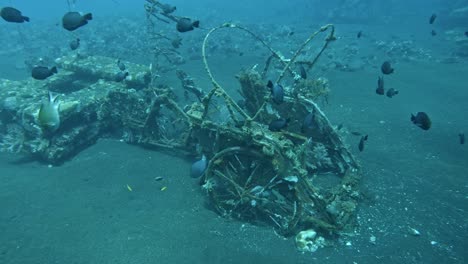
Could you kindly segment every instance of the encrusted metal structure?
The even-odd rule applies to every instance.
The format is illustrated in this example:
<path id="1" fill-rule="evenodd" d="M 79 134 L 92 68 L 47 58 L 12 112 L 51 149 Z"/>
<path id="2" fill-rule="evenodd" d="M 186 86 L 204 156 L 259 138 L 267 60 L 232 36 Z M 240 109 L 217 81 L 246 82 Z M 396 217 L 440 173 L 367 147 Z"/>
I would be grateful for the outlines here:
<path id="1" fill-rule="evenodd" d="M 115 76 L 119 71 L 113 58 L 73 55 L 57 59 L 60 72 L 45 81 L 28 80 L 15 82 L 6 80 L 1 80 L 0 95 L 2 106 L 0 114 L 3 151 L 22 152 L 50 163 L 58 164 L 69 158 L 104 135 L 122 135 L 127 142 L 160 149 L 179 154 L 204 155 L 210 160 L 201 181 L 214 209 L 224 216 L 255 223 L 269 224 L 285 236 L 295 235 L 301 231 L 313 229 L 324 235 L 331 235 L 352 230 L 356 224 L 356 211 L 359 195 L 359 165 L 316 102 L 330 92 L 326 79 L 301 79 L 293 68 L 298 54 L 317 34 L 329 32 L 322 49 L 316 57 L 300 64 L 313 67 L 323 50 L 335 39 L 333 25 L 326 25 L 310 36 L 291 58 L 287 59 L 272 49 L 257 36 L 243 27 L 228 23 L 209 31 L 203 43 L 203 59 L 214 88 L 203 92 L 185 72 L 177 71 L 183 88 L 200 98 L 187 107 L 180 106 L 172 90 L 164 86 L 154 86 L 152 81 L 155 74 L 152 68 L 126 62 L 129 75 L 123 82 L 116 82 Z M 209 68 L 205 48 L 210 37 L 215 31 L 227 29 L 243 30 L 264 44 L 271 52 L 263 71 L 259 72 L 254 68 L 240 72 L 237 77 L 241 87 L 239 91 L 245 103 L 240 105 L 233 100 L 222 86 L 217 83 Z M 48 91 L 61 94 L 60 128 L 52 134 L 43 133 L 36 120 L 41 100 L 47 96 Z M 281 64 L 284 70 L 277 77 L 276 83 L 282 82 L 282 78 L 290 78 L 290 85 L 284 87 L 286 96 L 282 104 L 272 104 L 271 93 L 267 87 L 265 77 L 272 63 Z M 279 132 L 270 131 L 267 126 L 272 120 L 287 116 L 290 120 L 288 127 Z M 314 126 L 306 135 L 301 129 L 305 116 L 312 114 Z"/>

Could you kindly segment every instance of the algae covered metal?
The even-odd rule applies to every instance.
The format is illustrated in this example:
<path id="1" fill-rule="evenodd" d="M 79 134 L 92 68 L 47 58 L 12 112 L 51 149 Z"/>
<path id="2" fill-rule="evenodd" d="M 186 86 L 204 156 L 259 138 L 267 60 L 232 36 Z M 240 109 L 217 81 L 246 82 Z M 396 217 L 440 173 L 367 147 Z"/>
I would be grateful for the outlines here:
<path id="1" fill-rule="evenodd" d="M 268 46 L 262 39 L 247 29 L 230 22 L 209 31 L 204 40 L 202 51 L 204 65 L 213 86 L 211 89 L 200 89 L 186 72 L 178 70 L 177 74 L 183 88 L 198 98 L 191 105 L 182 106 L 171 88 L 164 85 L 155 86 L 153 81 L 158 72 L 151 67 L 125 62 L 129 74 L 123 82 L 115 82 L 116 59 L 96 56 L 73 55 L 58 59 L 59 73 L 44 82 L 30 80 L 17 82 L 2 80 L 0 94 L 2 105 L 0 115 L 3 150 L 26 153 L 49 163 L 58 164 L 71 157 L 103 136 L 120 135 L 127 142 L 166 151 L 173 154 L 204 155 L 209 162 L 201 183 L 214 209 L 223 216 L 270 225 L 285 237 L 300 234 L 302 239 L 315 237 L 314 233 L 329 236 L 353 230 L 356 224 L 356 213 L 359 196 L 359 165 L 317 103 L 328 96 L 330 86 L 325 78 L 304 79 L 292 69 L 299 64 L 311 69 L 328 45 L 335 40 L 333 25 L 326 25 L 310 36 L 289 60 Z M 206 46 L 212 34 L 219 30 L 241 30 L 251 35 L 270 51 L 271 55 L 260 72 L 254 67 L 242 71 L 236 76 L 240 84 L 239 94 L 243 97 L 243 103 L 234 100 L 214 78 L 207 61 Z M 44 133 L 36 120 L 41 101 L 49 92 L 60 93 L 60 126 L 52 133 Z M 265 77 L 271 74 L 272 65 L 282 68 L 273 83 L 283 83 L 284 97 L 281 103 L 274 103 Z M 328 34 L 316 57 L 296 62 L 299 54 L 320 32 Z M 278 131 L 271 131 L 268 126 L 272 121 L 288 117 L 288 126 Z M 310 242 L 299 242 L 305 245 Z"/>

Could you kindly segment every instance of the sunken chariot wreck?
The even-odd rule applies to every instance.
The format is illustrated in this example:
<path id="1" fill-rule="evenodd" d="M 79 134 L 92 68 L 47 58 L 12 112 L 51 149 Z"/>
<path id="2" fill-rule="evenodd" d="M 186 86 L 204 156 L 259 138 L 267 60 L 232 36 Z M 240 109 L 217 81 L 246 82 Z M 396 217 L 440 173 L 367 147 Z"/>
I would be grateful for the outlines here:
<path id="1" fill-rule="evenodd" d="M 198 87 L 190 76 L 181 70 L 177 72 L 182 88 L 201 99 L 187 105 L 181 105 L 170 87 L 153 84 L 158 68 L 126 62 L 129 75 L 124 82 L 115 82 L 115 58 L 82 55 L 76 54 L 59 58 L 55 61 L 61 71 L 44 82 L 32 80 L 17 81 L 1 80 L 0 97 L 1 102 L 0 123 L 1 146 L 4 151 L 20 152 L 51 164 L 60 164 L 104 136 L 118 135 L 130 143 L 169 152 L 175 155 L 206 156 L 209 162 L 200 184 L 214 209 L 222 216 L 257 224 L 269 225 L 282 235 L 288 237 L 295 236 L 297 248 L 303 251 L 314 251 L 341 234 L 351 232 L 356 228 L 360 173 L 359 165 L 316 102 L 330 92 L 326 79 L 303 79 L 295 70 L 300 65 L 311 70 L 322 53 L 335 38 L 333 25 L 326 25 L 310 36 L 289 60 L 274 50 L 248 29 L 234 24 L 227 23 L 208 31 L 203 43 L 202 56 L 206 71 L 212 83 L 212 87 Z M 240 84 L 239 94 L 243 97 L 242 103 L 233 99 L 217 81 L 211 72 L 206 54 L 206 45 L 217 30 L 242 30 L 257 40 L 269 50 L 271 55 L 263 66 L 242 70 L 236 77 Z M 38 112 L 49 91 L 60 96 L 60 128 L 48 134 L 37 124 Z M 266 86 L 268 73 L 274 66 L 282 69 L 273 83 L 290 83 L 284 88 L 285 96 L 281 104 L 274 103 L 270 92 Z M 326 34 L 322 48 L 316 56 L 307 61 L 297 61 L 298 55 L 310 42 Z M 268 125 L 273 121 L 287 116 L 290 120 L 288 126 L 278 131 L 270 131 Z M 307 115 L 315 124 L 304 132 L 303 121 Z"/>

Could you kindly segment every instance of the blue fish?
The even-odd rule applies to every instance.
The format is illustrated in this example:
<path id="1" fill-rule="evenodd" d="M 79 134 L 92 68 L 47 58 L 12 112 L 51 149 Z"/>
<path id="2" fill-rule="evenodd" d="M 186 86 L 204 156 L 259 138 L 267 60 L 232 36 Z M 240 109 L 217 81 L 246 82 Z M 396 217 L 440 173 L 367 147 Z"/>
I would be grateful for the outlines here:
<path id="1" fill-rule="evenodd" d="M 283 87 L 279 84 L 273 84 L 272 81 L 268 81 L 267 87 L 271 89 L 270 90 L 272 94 L 272 99 L 276 104 L 280 104 L 283 103 L 284 99 L 284 91 Z"/>
<path id="2" fill-rule="evenodd" d="M 204 173 L 207 167 L 208 162 L 205 155 L 202 155 L 202 158 L 199 160 L 193 163 L 191 167 L 191 174 L 190 174 L 192 178 L 197 178 L 201 177 Z"/>
<path id="3" fill-rule="evenodd" d="M 289 118 L 285 119 L 281 118 L 282 119 L 273 120 L 269 125 L 269 130 L 274 132 L 278 132 L 287 127 L 288 124 L 290 120 Z"/>
<path id="4" fill-rule="evenodd" d="M 302 127 L 301 128 L 301 132 L 303 133 L 307 133 L 314 129 L 318 127 L 316 123 L 315 116 L 315 108 L 313 111 L 306 115 L 306 116 L 303 121 Z"/>

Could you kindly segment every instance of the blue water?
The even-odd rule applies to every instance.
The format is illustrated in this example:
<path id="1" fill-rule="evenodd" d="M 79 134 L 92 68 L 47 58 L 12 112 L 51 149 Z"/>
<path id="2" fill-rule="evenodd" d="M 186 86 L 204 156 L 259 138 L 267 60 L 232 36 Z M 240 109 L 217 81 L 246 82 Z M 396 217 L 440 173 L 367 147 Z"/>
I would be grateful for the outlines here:
<path id="1" fill-rule="evenodd" d="M 115 138 L 103 139 L 58 167 L 26 159 L 20 154 L 0 153 L 0 263 L 282 263 L 468 263 L 468 145 L 459 144 L 458 133 L 468 133 L 467 104 L 468 44 L 463 32 L 468 31 L 468 13 L 454 15 L 453 10 L 468 6 L 468 1 L 326 1 L 228 1 L 203 0 L 190 2 L 178 0 L 169 2 L 177 7 L 176 14 L 201 20 L 201 28 L 187 33 L 177 33 L 173 24 L 157 23 L 158 30 L 172 36 L 183 37 L 182 55 L 189 59 L 180 67 L 189 73 L 201 87 L 211 87 L 199 56 L 202 41 L 208 29 L 226 22 L 234 22 L 252 29 L 287 57 L 313 32 L 324 24 L 335 23 L 337 38 L 309 74 L 312 78 L 323 77 L 329 79 L 331 92 L 328 104 L 323 103 L 322 108 L 333 124 L 344 124 L 342 136 L 363 169 L 362 190 L 366 197 L 359 206 L 358 227 L 354 233 L 343 236 L 329 246 L 312 253 L 301 253 L 296 250 L 293 239 L 280 237 L 268 226 L 257 226 L 221 217 L 207 207 L 207 200 L 198 183 L 189 177 L 190 161 L 166 154 L 126 144 Z M 73 33 L 67 32 L 57 25 L 69 7 L 67 1 L 0 0 L 0 6 L 14 6 L 31 18 L 31 23 L 16 25 L 0 21 L 0 82 L 31 78 L 24 60 L 41 57 L 51 61 L 69 53 L 68 40 L 80 36 L 83 50 L 88 54 L 121 57 L 125 60 L 148 65 L 152 62 L 145 35 L 147 23 L 142 1 L 118 0 L 87 1 L 77 0 L 73 10 L 93 13 L 94 18 L 89 24 Z M 264 62 L 267 52 L 255 46 L 256 42 L 240 32 L 219 35 L 218 47 L 209 58 L 216 79 L 234 95 L 238 85 L 235 75 L 241 70 Z M 384 78 L 386 85 L 401 91 L 393 98 L 375 95 L 381 62 L 391 60 L 396 72 Z M 431 130 L 424 131 L 410 123 L 410 115 L 420 111 L 428 113 L 432 120 Z M 181 86 L 173 71 L 163 74 L 158 81 L 174 87 Z M 351 135 L 352 130 L 369 134 L 364 152 L 357 150 L 359 138 Z M 433 26 L 427 23 L 432 12 L 439 14 Z M 419 236 L 411 235 L 412 228 L 420 232 Z M 358 31 L 364 32 L 360 39 L 355 38 Z M 429 34 L 434 28 L 436 36 Z"/>

